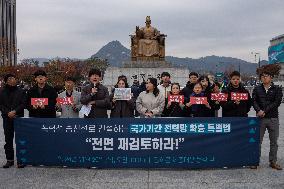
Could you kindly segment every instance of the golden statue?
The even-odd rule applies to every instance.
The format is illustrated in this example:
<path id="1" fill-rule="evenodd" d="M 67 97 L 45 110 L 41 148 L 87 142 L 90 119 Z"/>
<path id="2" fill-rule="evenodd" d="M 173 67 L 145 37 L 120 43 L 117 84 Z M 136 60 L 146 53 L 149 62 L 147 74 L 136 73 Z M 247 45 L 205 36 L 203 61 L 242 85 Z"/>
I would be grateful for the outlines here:
<path id="1" fill-rule="evenodd" d="M 136 30 L 135 35 L 130 35 L 131 37 L 131 51 L 132 60 L 164 60 L 165 56 L 165 39 L 166 35 L 162 34 L 155 28 L 151 26 L 151 21 L 150 16 L 146 16 L 146 26 L 140 29 L 139 26 L 136 26 Z"/>

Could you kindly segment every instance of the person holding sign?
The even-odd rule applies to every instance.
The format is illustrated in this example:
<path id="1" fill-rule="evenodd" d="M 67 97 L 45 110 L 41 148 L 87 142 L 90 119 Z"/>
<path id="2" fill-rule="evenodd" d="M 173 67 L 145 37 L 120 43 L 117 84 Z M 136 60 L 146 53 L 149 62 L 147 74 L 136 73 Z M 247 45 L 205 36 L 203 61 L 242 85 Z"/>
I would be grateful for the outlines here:
<path id="1" fill-rule="evenodd" d="M 90 110 L 87 115 L 83 116 L 86 118 L 108 118 L 107 110 L 110 108 L 110 101 L 108 89 L 100 83 L 101 79 L 101 71 L 97 69 L 91 69 L 89 73 L 89 79 L 91 83 L 83 89 L 81 94 L 81 98 L 80 100 L 82 104 L 88 107 L 90 107 Z"/>
<path id="2" fill-rule="evenodd" d="M 227 101 L 224 101 L 220 102 L 220 103 L 222 107 L 222 116 L 225 117 L 248 117 L 248 113 L 250 110 L 252 105 L 252 101 L 248 90 L 246 90 L 240 81 L 241 77 L 239 72 L 237 71 L 233 71 L 230 75 L 230 82 L 228 86 L 221 92 L 228 95 L 228 97 Z"/>
<path id="3" fill-rule="evenodd" d="M 58 95 L 57 94 L 55 89 L 47 84 L 47 76 L 46 72 L 42 70 L 37 70 L 34 74 L 36 85 L 34 86 L 30 89 L 29 90 L 27 94 L 27 108 L 29 112 L 29 117 L 46 118 L 56 118 L 56 99 Z"/>
<path id="4" fill-rule="evenodd" d="M 2 114 L 3 122 L 4 133 L 5 139 L 5 143 L 4 148 L 7 162 L 3 165 L 3 168 L 9 168 L 14 165 L 14 150 L 13 146 L 14 132 L 14 119 L 17 117 L 24 117 L 25 100 L 26 98 L 25 92 L 21 89 L 17 87 L 17 81 L 15 75 L 11 74 L 7 74 L 4 78 L 4 81 L 5 85 L 0 92 L 0 110 Z M 21 166 L 18 161 L 18 168 L 22 168 L 22 166 Z"/>
<path id="5" fill-rule="evenodd" d="M 146 91 L 141 92 L 138 97 L 136 101 L 136 106 L 137 110 L 140 114 L 141 117 L 160 117 L 164 108 L 165 104 L 165 99 L 163 95 L 162 95 L 157 87 L 157 79 L 155 78 L 149 78 L 146 83 Z"/>
<path id="6" fill-rule="evenodd" d="M 274 74 L 269 71 L 264 70 L 260 74 L 260 78 L 262 83 L 254 88 L 253 93 L 253 106 L 257 114 L 260 119 L 260 144 L 262 144 L 263 138 L 267 128 L 270 141 L 269 164 L 270 167 L 277 170 L 282 170 L 282 168 L 277 162 L 278 141 L 279 135 L 279 113 L 278 109 L 281 104 L 282 99 L 283 95 L 281 87 L 274 85 L 272 81 Z M 255 168 L 257 167 L 252 167 Z"/>
<path id="7" fill-rule="evenodd" d="M 199 77 L 198 73 L 194 72 L 191 72 L 189 75 L 189 80 L 186 85 L 182 90 L 183 95 L 184 93 L 185 101 L 188 102 L 189 102 L 190 95 L 194 92 L 193 91 L 194 86 L 198 81 L 198 77 Z"/>
<path id="8" fill-rule="evenodd" d="M 184 104 L 184 97 L 181 92 L 179 83 L 173 83 L 171 86 L 171 91 L 169 96 L 167 97 L 166 102 L 166 107 L 164 111 L 164 113 L 165 117 L 182 117 L 184 116 L 183 112 Z"/>
<path id="9" fill-rule="evenodd" d="M 211 94 L 218 91 L 218 88 L 214 83 L 210 85 L 210 82 L 208 77 L 206 76 L 200 76 L 200 79 L 199 77 L 198 82 L 200 82 L 203 88 L 203 92 L 207 98 L 207 100 L 211 108 L 207 108 L 204 110 L 208 113 L 205 114 L 205 117 L 215 117 L 217 115 L 218 118 L 218 114 L 215 112 L 217 111 L 221 108 L 220 107 L 219 101 L 215 101 L 211 99 Z"/>
<path id="10" fill-rule="evenodd" d="M 61 111 L 61 118 L 78 118 L 79 116 L 79 110 L 80 110 L 82 105 L 81 105 L 80 101 L 81 93 L 73 89 L 76 81 L 75 79 L 71 77 L 67 77 L 65 80 L 65 88 L 66 90 L 59 94 L 57 99 L 57 103 L 56 105 L 59 111 Z"/>
<path id="11" fill-rule="evenodd" d="M 132 93 L 131 92 L 131 88 L 129 88 L 128 84 L 125 79 L 119 79 L 116 85 L 115 86 L 114 92 L 110 95 L 110 99 L 112 104 L 110 117 L 120 117 L 118 118 L 127 117 L 134 117 L 134 114 L 135 100 Z"/>
<path id="12" fill-rule="evenodd" d="M 211 109 L 211 107 L 208 102 L 205 93 L 203 92 L 203 88 L 201 83 L 197 83 L 194 85 L 193 92 L 190 96 L 190 100 L 187 104 L 186 102 L 185 112 L 185 116 L 190 117 L 207 117 L 208 111 L 208 109 Z"/>

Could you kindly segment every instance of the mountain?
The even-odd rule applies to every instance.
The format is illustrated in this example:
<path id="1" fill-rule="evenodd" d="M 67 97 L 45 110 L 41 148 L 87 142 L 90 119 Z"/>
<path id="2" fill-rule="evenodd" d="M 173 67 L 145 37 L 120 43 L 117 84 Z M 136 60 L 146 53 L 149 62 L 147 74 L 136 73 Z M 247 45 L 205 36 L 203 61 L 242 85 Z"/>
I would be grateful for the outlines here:
<path id="1" fill-rule="evenodd" d="M 198 58 L 200 59 L 185 58 L 181 58 L 170 56 L 166 56 L 166 60 L 176 66 L 182 67 L 186 67 L 190 70 L 196 71 L 199 72 L 209 72 L 207 71 L 216 72 L 225 72 L 225 70 L 239 70 L 243 73 L 255 75 L 258 64 L 248 62 L 240 59 L 229 57 L 223 57 L 212 55 L 213 56 L 209 56 Z M 261 66 L 269 63 L 263 59 L 260 64 Z"/>
<path id="2" fill-rule="evenodd" d="M 227 57 L 222 57 L 213 55 L 211 56 L 202 57 L 198 59 L 186 58 L 182 58 L 171 56 L 166 56 L 166 61 L 171 62 L 174 66 L 181 67 L 185 67 L 193 71 L 202 72 L 206 72 L 210 71 L 215 72 L 223 72 L 228 69 L 233 70 L 231 69 L 239 70 L 243 73 L 250 74 L 254 75 L 258 66 L 258 64 L 253 63 L 242 60 L 237 58 Z M 112 41 L 104 46 L 95 54 L 91 57 L 96 57 L 100 58 L 107 59 L 110 65 L 116 67 L 121 67 L 122 62 L 130 60 L 131 55 L 131 51 L 125 47 L 118 41 Z M 262 59 L 261 64 L 262 65 L 269 63 Z"/>
<path id="3" fill-rule="evenodd" d="M 104 59 L 107 59 L 109 64 L 112 66 L 114 66 L 119 67 L 123 61 L 130 60 L 130 57 L 131 51 L 125 47 L 118 41 L 114 41 L 110 42 L 101 48 L 97 53 L 90 57 L 92 58 L 96 57 Z"/>
<path id="4" fill-rule="evenodd" d="M 258 66 L 258 64 L 253 63 L 242 60 L 237 58 L 218 56 L 213 55 L 211 56 L 207 56 L 196 59 L 185 57 L 187 58 L 182 58 L 171 56 L 166 56 L 166 60 L 174 65 L 174 66 L 179 67 L 187 68 L 191 71 L 201 72 L 223 72 L 226 70 L 238 70 L 240 69 L 241 73 L 247 73 L 245 74 L 255 75 L 256 70 Z M 120 67 L 124 61 L 129 61 L 131 57 L 131 51 L 125 47 L 118 41 L 111 41 L 100 49 L 97 53 L 91 56 L 91 58 L 98 58 L 107 59 L 109 64 L 114 67 Z M 33 64 L 38 63 L 39 66 L 43 66 L 43 62 L 48 62 L 51 60 L 81 60 L 74 58 L 75 59 L 57 57 L 52 59 L 42 58 L 37 58 L 23 59 L 27 62 Z M 266 60 L 262 60 L 261 65 L 269 64 Z"/>

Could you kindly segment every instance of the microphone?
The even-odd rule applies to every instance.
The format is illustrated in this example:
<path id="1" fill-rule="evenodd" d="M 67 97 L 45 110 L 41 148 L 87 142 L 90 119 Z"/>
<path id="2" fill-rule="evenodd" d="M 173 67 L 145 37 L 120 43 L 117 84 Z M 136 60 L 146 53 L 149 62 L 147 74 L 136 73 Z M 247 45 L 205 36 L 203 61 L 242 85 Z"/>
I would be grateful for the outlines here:
<path id="1" fill-rule="evenodd" d="M 97 86 L 98 88 L 98 84 L 97 83 L 93 83 L 91 84 L 92 90 L 92 94 L 94 95 L 98 90 Z M 93 92 L 93 90 L 96 90 L 96 92 Z"/>

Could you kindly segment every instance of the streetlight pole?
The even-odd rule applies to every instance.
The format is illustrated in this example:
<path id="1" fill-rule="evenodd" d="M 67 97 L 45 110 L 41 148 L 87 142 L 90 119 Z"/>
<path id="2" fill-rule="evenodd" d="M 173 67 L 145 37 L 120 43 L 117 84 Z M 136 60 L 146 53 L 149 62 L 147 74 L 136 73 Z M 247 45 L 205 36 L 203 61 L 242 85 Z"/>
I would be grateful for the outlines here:
<path id="1" fill-rule="evenodd" d="M 258 54 L 259 59 L 258 62 L 258 68 L 260 68 L 260 53 L 258 52 L 251 52 L 251 54 L 253 54 L 255 58 L 255 63 L 257 63 L 257 58 L 256 58 Z"/>

